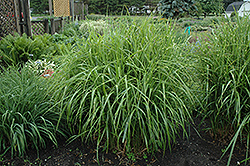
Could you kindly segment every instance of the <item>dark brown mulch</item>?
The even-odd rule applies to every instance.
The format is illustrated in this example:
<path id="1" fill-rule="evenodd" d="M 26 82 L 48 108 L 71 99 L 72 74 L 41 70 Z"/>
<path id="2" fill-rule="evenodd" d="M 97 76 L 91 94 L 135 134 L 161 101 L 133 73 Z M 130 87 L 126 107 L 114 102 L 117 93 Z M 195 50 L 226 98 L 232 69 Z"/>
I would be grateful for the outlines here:
<path id="1" fill-rule="evenodd" d="M 60 140 L 58 148 L 53 146 L 49 146 L 45 149 L 40 151 L 40 155 L 38 159 L 36 152 L 32 151 L 27 152 L 27 157 L 21 158 L 16 157 L 13 159 L 10 158 L 9 154 L 4 156 L 0 161 L 0 165 L 28 166 L 32 165 L 51 166 L 61 165 L 65 166 L 82 165 L 94 166 L 100 164 L 104 166 L 111 165 L 151 166 L 226 166 L 228 154 L 220 160 L 223 149 L 225 149 L 225 145 L 222 144 L 218 141 L 213 140 L 210 136 L 203 131 L 198 132 L 202 137 L 201 139 L 196 131 L 191 127 L 189 140 L 185 139 L 185 140 L 178 138 L 176 144 L 173 148 L 171 153 L 167 149 L 164 157 L 162 151 L 150 156 L 151 155 L 145 156 L 147 155 L 133 156 L 125 155 L 120 152 L 111 152 L 106 154 L 105 152 L 99 152 L 99 164 L 96 157 L 96 153 L 95 146 L 81 143 L 81 141 L 77 140 L 66 146 L 65 140 Z M 235 166 L 244 159 L 244 151 L 240 151 L 237 147 L 235 151 L 230 165 Z M 207 126 L 204 124 L 203 128 Z M 244 165 L 243 163 L 239 165 Z"/>

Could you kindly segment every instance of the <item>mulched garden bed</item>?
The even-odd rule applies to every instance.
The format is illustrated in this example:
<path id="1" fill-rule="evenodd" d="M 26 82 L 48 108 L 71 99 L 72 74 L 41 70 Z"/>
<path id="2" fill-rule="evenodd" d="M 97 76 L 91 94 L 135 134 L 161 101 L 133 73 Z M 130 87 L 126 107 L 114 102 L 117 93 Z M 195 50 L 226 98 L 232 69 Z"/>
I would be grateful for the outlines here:
<path id="1" fill-rule="evenodd" d="M 61 165 L 65 166 L 82 165 L 94 166 L 97 165 L 104 165 L 102 166 L 112 165 L 151 166 L 226 166 L 228 157 L 228 153 L 220 160 L 221 155 L 223 150 L 225 149 L 225 145 L 219 141 L 213 140 L 210 135 L 203 131 L 200 131 L 199 134 L 192 128 L 190 128 L 190 135 L 189 140 L 183 140 L 178 137 L 176 145 L 173 148 L 171 153 L 167 149 L 164 156 L 162 151 L 158 152 L 153 155 L 142 155 L 134 156 L 133 154 L 129 155 L 126 155 L 121 152 L 114 151 L 109 153 L 99 152 L 99 164 L 96 157 L 96 151 L 94 145 L 84 144 L 79 140 L 77 140 L 68 145 L 67 145 L 63 139 L 58 142 L 58 148 L 52 145 L 47 147 L 46 149 L 40 151 L 39 157 L 37 157 L 36 151 L 28 151 L 26 157 L 22 158 L 14 157 L 16 158 L 11 159 L 10 154 L 6 154 L 0 161 L 0 165 L 28 166 L 32 165 L 51 166 Z M 232 166 L 241 165 L 245 165 L 238 163 L 244 159 L 245 152 L 238 147 L 235 150 L 231 163 Z M 201 128 L 206 128 L 208 124 L 203 124 Z M 198 125 L 198 122 L 195 123 Z"/>

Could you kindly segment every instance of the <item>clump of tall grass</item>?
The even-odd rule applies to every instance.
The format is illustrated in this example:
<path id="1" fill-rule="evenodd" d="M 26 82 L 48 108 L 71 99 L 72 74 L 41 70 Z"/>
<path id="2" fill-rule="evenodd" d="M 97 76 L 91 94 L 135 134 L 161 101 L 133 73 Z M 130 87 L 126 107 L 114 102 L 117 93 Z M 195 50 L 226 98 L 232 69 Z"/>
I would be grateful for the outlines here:
<path id="1" fill-rule="evenodd" d="M 65 58 L 65 65 L 60 70 L 64 81 L 60 81 L 55 97 L 63 99 L 61 104 L 66 116 L 68 127 L 72 134 L 75 134 L 72 139 L 79 137 L 84 141 L 94 141 L 98 147 L 104 147 L 104 149 L 115 148 L 126 151 L 132 151 L 144 148 L 152 152 L 158 149 L 170 148 L 181 130 L 183 137 L 187 137 L 187 132 L 185 128 L 191 120 L 192 109 L 187 107 L 187 102 L 191 107 L 193 101 L 187 86 L 185 83 L 190 79 L 185 67 L 180 60 L 181 55 L 177 46 L 177 42 L 171 21 L 166 23 L 152 24 L 150 19 L 144 19 L 143 21 L 130 24 L 115 21 L 115 25 L 110 25 L 113 29 L 106 32 L 101 37 L 92 30 L 86 41 L 82 41 L 78 46 L 78 52 L 73 56 L 69 56 Z"/>
<path id="2" fill-rule="evenodd" d="M 83 32 L 81 33 L 87 34 L 85 33 L 89 33 L 89 31 L 93 31 L 100 35 L 103 35 L 104 34 L 104 30 L 108 28 L 108 26 L 105 21 L 101 20 L 95 21 L 89 21 L 91 20 L 82 22 L 81 26 L 80 26 L 79 30 Z"/>
<path id="3" fill-rule="evenodd" d="M 198 59 L 197 68 L 204 83 L 204 92 L 205 96 L 203 102 L 203 114 L 211 120 L 212 128 L 214 132 L 225 136 L 228 130 L 234 131 L 234 135 L 226 151 L 231 147 L 230 158 L 229 156 L 228 165 L 229 165 L 236 142 L 239 137 L 241 141 L 245 140 L 249 148 L 249 129 L 250 116 L 249 112 L 250 92 L 250 62 L 250 26 L 248 18 L 239 18 L 238 16 L 236 23 L 229 22 L 225 23 L 221 23 L 217 25 L 218 27 L 210 38 L 208 43 L 203 45 L 196 51 Z M 247 149 L 246 157 L 248 157 L 248 148 Z"/>
<path id="4" fill-rule="evenodd" d="M 50 141 L 57 145 L 56 134 L 61 133 L 56 131 L 56 128 L 59 117 L 58 111 L 55 107 L 55 101 L 50 99 L 50 94 L 47 90 L 49 86 L 48 79 L 43 78 L 38 76 L 32 72 L 28 68 L 24 67 L 22 70 L 12 69 L 6 70 L 0 74 L 0 136 L 0 151 L 5 153 L 9 150 L 11 151 L 11 155 L 24 155 L 27 149 L 34 148 L 38 151 L 40 147 L 45 147 L 49 140 Z"/>

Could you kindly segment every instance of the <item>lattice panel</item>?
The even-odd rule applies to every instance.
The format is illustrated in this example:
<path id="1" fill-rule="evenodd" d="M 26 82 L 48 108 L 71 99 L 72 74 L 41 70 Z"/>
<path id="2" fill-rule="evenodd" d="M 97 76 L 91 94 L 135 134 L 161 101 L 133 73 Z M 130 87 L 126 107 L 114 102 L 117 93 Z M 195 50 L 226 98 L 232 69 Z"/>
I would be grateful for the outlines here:
<path id="1" fill-rule="evenodd" d="M 53 0 L 54 12 L 54 16 L 57 17 L 66 16 L 70 16 L 70 5 L 69 0 Z"/>
<path id="2" fill-rule="evenodd" d="M 17 32 L 16 18 L 15 15 L 15 1 L 13 0 L 0 0 L 0 37 L 2 37 L 8 34 L 13 34 L 13 32 Z"/>
<path id="3" fill-rule="evenodd" d="M 31 27 L 32 25 L 32 34 L 35 35 L 43 35 L 45 33 L 45 29 L 44 24 L 43 22 L 34 22 L 36 23 L 32 23 Z"/>

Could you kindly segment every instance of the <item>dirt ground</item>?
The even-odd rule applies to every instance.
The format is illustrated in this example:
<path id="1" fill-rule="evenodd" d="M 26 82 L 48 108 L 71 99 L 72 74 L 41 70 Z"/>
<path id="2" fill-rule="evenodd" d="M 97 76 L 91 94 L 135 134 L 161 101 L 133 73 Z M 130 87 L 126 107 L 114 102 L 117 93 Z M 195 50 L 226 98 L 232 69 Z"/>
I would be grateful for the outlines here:
<path id="1" fill-rule="evenodd" d="M 199 131 L 200 137 L 195 130 L 191 127 L 189 140 L 183 140 L 178 137 L 176 145 L 173 148 L 171 153 L 167 149 L 163 158 L 163 152 L 158 152 L 153 155 L 141 155 L 137 156 L 131 155 L 124 155 L 120 152 L 112 152 L 108 153 L 102 152 L 99 153 L 99 164 L 104 166 L 111 165 L 151 166 L 226 166 L 228 155 L 227 155 L 220 160 L 221 155 L 226 146 L 219 141 L 213 140 L 207 133 L 203 131 Z M 31 151 L 27 152 L 27 156 L 24 158 L 17 158 L 11 159 L 9 155 L 10 154 L 6 155 L 0 159 L 0 165 L 28 166 L 32 165 L 51 166 L 61 165 L 66 166 L 83 165 L 94 166 L 98 165 L 96 155 L 95 146 L 81 143 L 79 139 L 66 146 L 65 141 L 59 141 L 59 145 L 57 149 L 53 146 L 49 146 L 45 149 L 40 152 L 39 159 L 35 151 Z M 238 162 L 244 160 L 244 156 L 245 152 L 240 150 L 242 148 L 236 148 L 231 162 L 231 166 L 246 165 Z M 202 126 L 205 127 L 206 123 Z M 247 165 L 250 165 L 248 162 Z"/>

